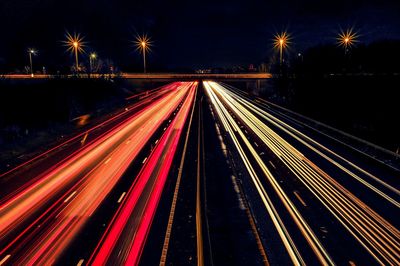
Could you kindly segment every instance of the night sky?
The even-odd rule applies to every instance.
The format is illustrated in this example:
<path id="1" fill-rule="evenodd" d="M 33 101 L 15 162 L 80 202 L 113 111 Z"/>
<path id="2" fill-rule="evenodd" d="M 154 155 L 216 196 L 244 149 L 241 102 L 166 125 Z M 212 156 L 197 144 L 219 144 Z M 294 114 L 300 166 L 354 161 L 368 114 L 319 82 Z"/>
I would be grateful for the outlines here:
<path id="1" fill-rule="evenodd" d="M 340 27 L 345 28 L 353 25 L 360 35 L 360 41 L 366 43 L 382 39 L 400 39 L 400 1 L 370 0 L 359 1 L 331 0 L 285 1 L 237 0 L 215 1 L 179 1 L 87 0 L 0 0 L 0 22 L 2 26 L 2 40 L 0 44 L 0 65 L 19 69 L 26 61 L 28 47 L 36 47 L 41 53 L 34 59 L 41 65 L 66 64 L 70 58 L 62 44 L 65 32 L 81 32 L 88 44 L 87 50 L 93 49 L 103 58 L 109 58 L 123 69 L 133 70 L 141 68 L 141 60 L 132 43 L 136 34 L 147 33 L 154 42 L 153 50 L 149 57 L 150 68 L 170 70 L 213 67 L 228 67 L 260 62 L 271 54 L 273 34 L 285 29 L 292 33 L 293 41 L 292 50 L 297 52 L 321 43 L 334 42 Z"/>

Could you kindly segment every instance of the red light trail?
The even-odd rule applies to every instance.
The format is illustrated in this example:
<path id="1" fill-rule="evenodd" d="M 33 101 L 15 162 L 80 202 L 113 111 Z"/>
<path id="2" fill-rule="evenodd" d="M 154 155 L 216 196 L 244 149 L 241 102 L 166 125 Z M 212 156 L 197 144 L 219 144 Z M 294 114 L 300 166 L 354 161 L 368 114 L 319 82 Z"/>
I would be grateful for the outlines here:
<path id="1" fill-rule="evenodd" d="M 185 101 L 178 114 L 180 128 L 171 129 L 177 124 L 178 118 L 170 125 L 164 136 L 175 135 L 173 145 L 168 147 L 175 150 L 186 116 L 182 117 L 182 113 L 186 113 L 191 103 L 197 83 L 188 83 L 175 83 L 161 88 L 158 92 L 159 98 L 153 97 L 149 100 L 150 104 L 90 142 L 51 169 L 35 178 L 16 193 L 1 202 L 0 211 L 0 237 L 1 247 L 0 257 L 9 254 L 7 258 L 19 264 L 44 264 L 55 262 L 71 242 L 122 177 L 129 166 L 163 122 Z M 166 158 L 159 180 L 165 180 L 173 155 L 168 155 L 169 162 Z M 146 166 L 158 163 L 154 156 L 161 151 L 158 147 L 153 153 L 153 159 L 149 159 Z M 166 137 L 162 137 L 157 147 L 166 145 Z M 154 190 L 151 197 L 160 198 Z M 134 184 L 140 183 L 139 177 Z"/>
<path id="2" fill-rule="evenodd" d="M 131 265 L 136 265 L 139 261 L 140 255 L 160 199 L 169 170 L 177 148 L 178 142 L 195 95 L 195 89 L 198 83 L 193 83 L 189 94 L 176 117 L 168 128 L 150 157 L 128 193 L 125 201 L 121 206 L 99 245 L 95 254 L 92 259 L 93 265 L 100 265 L 108 263 Z M 119 256 L 118 254 L 125 254 Z"/>

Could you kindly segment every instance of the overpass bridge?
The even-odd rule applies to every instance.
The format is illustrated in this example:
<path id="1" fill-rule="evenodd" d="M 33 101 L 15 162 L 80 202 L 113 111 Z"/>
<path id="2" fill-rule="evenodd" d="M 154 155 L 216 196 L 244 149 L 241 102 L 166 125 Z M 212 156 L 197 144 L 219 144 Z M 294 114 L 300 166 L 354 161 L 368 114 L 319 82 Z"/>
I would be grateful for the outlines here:
<path id="1" fill-rule="evenodd" d="M 226 80 L 245 79 L 265 79 L 272 78 L 272 74 L 268 73 L 229 73 L 224 74 L 200 73 L 123 73 L 119 74 L 89 74 L 67 75 L 52 75 L 36 74 L 32 77 L 31 75 L 27 74 L 12 74 L 0 75 L 0 78 L 9 79 L 40 79 L 75 78 L 116 78 L 131 79 L 168 80 L 187 80 L 200 79 L 204 80 L 206 79 L 215 80 L 222 79 Z"/>
<path id="2" fill-rule="evenodd" d="M 125 73 L 121 76 L 128 79 L 147 79 L 145 78 L 154 79 L 194 79 L 265 79 L 273 77 L 270 73 L 231 73 L 223 74 L 201 73 L 157 73 L 151 74 L 153 73 L 145 74 L 129 73 Z"/>

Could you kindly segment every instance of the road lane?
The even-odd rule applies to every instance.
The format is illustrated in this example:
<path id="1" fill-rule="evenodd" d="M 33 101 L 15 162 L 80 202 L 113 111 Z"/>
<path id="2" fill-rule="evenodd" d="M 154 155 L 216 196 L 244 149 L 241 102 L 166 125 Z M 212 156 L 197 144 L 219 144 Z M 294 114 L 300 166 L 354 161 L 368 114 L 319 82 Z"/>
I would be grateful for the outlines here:
<path id="1" fill-rule="evenodd" d="M 311 161 L 268 126 L 273 123 L 277 124 L 276 119 L 270 119 L 272 115 L 266 116 L 267 111 L 262 110 L 243 97 L 213 82 L 206 82 L 207 91 L 225 127 L 233 139 L 241 138 L 253 158 L 249 159 L 244 151 L 242 158 L 248 165 L 249 172 L 253 171 L 251 161 L 255 160 L 277 193 L 294 220 L 321 263 L 333 264 L 333 260 L 326 251 L 320 240 L 292 202 L 277 181 L 254 148 L 253 143 L 248 140 L 249 136 L 247 131 L 238 126 L 239 121 L 243 123 L 261 143 L 271 151 L 280 161 L 314 196 L 342 225 L 378 263 L 399 263 L 399 231 L 391 224 L 320 168 L 317 164 Z M 359 181 L 372 191 L 378 194 L 397 207 L 396 188 L 392 187 L 388 190 L 396 193 L 394 195 L 374 186 L 359 176 Z M 289 234 L 281 233 L 281 238 L 295 264 L 302 263 L 301 257 L 294 243 Z M 257 180 L 258 176 L 254 171 L 253 177 L 254 183 L 258 188 L 260 196 L 265 198 L 265 205 L 269 212 L 272 219 L 279 220 L 279 215 L 272 210 L 273 205 L 268 204 L 268 197 L 263 190 L 262 183 Z M 277 230 L 285 232 L 284 225 L 280 223 L 275 223 Z M 336 160 L 331 162 L 341 170 L 346 168 Z M 358 177 L 353 172 L 344 172 L 354 178 Z M 236 149 L 243 149 L 238 139 Z M 309 148 L 314 148 L 306 143 L 302 143 Z M 263 117 L 269 123 L 263 121 L 258 117 Z M 297 136 L 292 133 L 292 138 Z"/>
<path id="2" fill-rule="evenodd" d="M 96 264 L 101 264 L 110 263 L 114 264 L 137 265 L 158 204 L 178 143 L 181 134 L 192 104 L 196 90 L 197 83 L 193 83 L 187 96 L 179 112 L 160 140 L 152 153 L 146 162 L 141 172 L 127 194 L 126 198 L 117 212 L 103 237 L 91 258 L 91 263 Z"/>
<path id="3" fill-rule="evenodd" d="M 0 255 L 12 252 L 11 260 L 21 263 L 47 263 L 56 260 L 116 184 L 132 161 L 161 123 L 171 115 L 186 96 L 192 83 L 183 83 L 168 92 L 162 97 L 155 100 L 148 106 L 105 135 L 98 139 L 62 164 L 54 170 L 42 177 L 7 201 L 0 208 L 0 232 L 1 242 L 4 246 Z"/>
<path id="4" fill-rule="evenodd" d="M 133 103 L 127 105 L 125 109 L 113 114 L 105 120 L 89 128 L 85 129 L 80 133 L 63 141 L 48 149 L 34 156 L 28 160 L 0 174 L 0 184 L 2 188 L 0 191 L 0 205 L 32 184 L 38 179 L 55 169 L 98 139 L 108 134 L 134 115 L 154 101 L 158 99 L 181 84 L 179 82 L 175 82 L 162 87 L 157 90 L 153 90 L 146 94 L 141 93 L 137 95 L 131 96 L 137 98 L 128 100 Z M 82 143 L 83 138 L 85 138 L 85 142 Z M 138 96 L 141 101 L 137 101 Z"/>

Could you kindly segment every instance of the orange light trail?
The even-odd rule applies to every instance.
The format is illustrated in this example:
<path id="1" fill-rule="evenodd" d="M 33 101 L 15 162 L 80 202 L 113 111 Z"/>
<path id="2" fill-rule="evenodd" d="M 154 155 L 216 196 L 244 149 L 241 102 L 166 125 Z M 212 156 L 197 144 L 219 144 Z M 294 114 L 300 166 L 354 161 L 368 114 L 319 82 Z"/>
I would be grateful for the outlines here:
<path id="1" fill-rule="evenodd" d="M 159 201 L 181 134 L 196 92 L 197 83 L 193 83 L 186 99 L 178 114 L 166 131 L 140 173 L 124 200 L 122 204 L 98 246 L 91 260 L 91 264 L 96 265 L 112 264 L 125 265 L 137 265 Z"/>
<path id="2" fill-rule="evenodd" d="M 193 83 L 176 83 L 165 87 L 161 97 L 152 100 L 151 104 L 136 113 L 106 133 L 85 146 L 47 174 L 37 178 L 26 187 L 1 204 L 0 209 L 0 242 L 9 241 L 1 251 L 0 254 L 5 254 L 17 250 L 21 256 L 15 260 L 20 264 L 44 264 L 55 261 L 71 242 L 105 198 L 111 191 L 134 159 L 163 121 L 168 118 L 186 97 Z M 27 240 L 34 241 L 28 248 L 23 248 Z M 36 227 L 39 225 L 47 225 L 42 227 Z M 15 236 L 14 232 L 20 232 Z"/>

